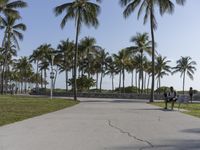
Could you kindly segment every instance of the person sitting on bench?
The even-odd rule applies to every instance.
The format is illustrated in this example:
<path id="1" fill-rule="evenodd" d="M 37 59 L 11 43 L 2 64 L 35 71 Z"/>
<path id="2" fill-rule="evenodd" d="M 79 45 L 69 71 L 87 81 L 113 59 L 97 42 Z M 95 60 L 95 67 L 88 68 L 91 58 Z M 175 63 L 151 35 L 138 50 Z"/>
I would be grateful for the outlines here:
<path id="1" fill-rule="evenodd" d="M 169 93 L 165 94 L 166 98 L 165 96 L 165 108 L 163 109 L 167 109 L 167 104 L 168 102 L 172 102 L 171 108 L 173 111 L 174 104 L 177 100 L 177 98 L 176 91 L 172 88 L 174 87 L 170 87 L 170 89 Z"/>

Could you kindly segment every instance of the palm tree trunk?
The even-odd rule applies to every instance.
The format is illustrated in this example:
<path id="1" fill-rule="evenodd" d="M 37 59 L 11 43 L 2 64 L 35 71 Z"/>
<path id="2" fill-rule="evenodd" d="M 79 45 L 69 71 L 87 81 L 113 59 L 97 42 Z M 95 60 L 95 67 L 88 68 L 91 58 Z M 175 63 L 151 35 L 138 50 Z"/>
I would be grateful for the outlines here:
<path id="1" fill-rule="evenodd" d="M 144 89 L 146 89 L 146 83 L 147 77 L 147 73 L 145 72 L 144 85 Z M 146 94 L 146 91 L 145 92 Z"/>
<path id="2" fill-rule="evenodd" d="M 135 85 L 137 93 L 138 93 L 138 92 L 137 79 L 137 70 L 135 70 Z"/>
<path id="3" fill-rule="evenodd" d="M 101 72 L 100 85 L 100 93 L 102 89 L 102 84 L 103 76 L 103 72 Z"/>
<path id="4" fill-rule="evenodd" d="M 46 69 L 44 69 L 44 73 L 45 79 L 44 83 L 45 87 L 45 94 L 46 92 L 46 87 L 47 83 L 46 85 L 47 77 L 47 73 Z"/>
<path id="5" fill-rule="evenodd" d="M 150 102 L 153 102 L 154 100 L 154 91 L 155 77 L 155 43 L 154 34 L 153 19 L 154 19 L 153 16 L 153 6 L 151 6 L 151 13 L 150 18 L 151 24 L 150 22 L 151 30 L 152 44 L 152 82 L 151 91 L 151 95 Z M 150 4 L 153 5 L 153 4 L 154 3 Z"/>
<path id="6" fill-rule="evenodd" d="M 159 88 L 161 88 L 161 78 L 159 76 Z"/>
<path id="7" fill-rule="evenodd" d="M 96 89 L 98 89 L 98 82 L 99 78 L 98 80 L 99 75 L 97 71 L 96 76 Z"/>
<path id="8" fill-rule="evenodd" d="M 2 70 L 3 66 L 2 64 L 0 67 L 0 83 L 2 80 L 2 72 L 3 68 Z M 1 85 L 0 87 L 0 92 L 1 90 Z"/>
<path id="9" fill-rule="evenodd" d="M 23 81 L 21 81 L 21 95 L 23 92 Z"/>
<path id="10" fill-rule="evenodd" d="M 5 67 L 5 63 L 3 66 L 1 77 L 1 94 L 5 93 L 4 92 L 4 79 Z"/>
<path id="11" fill-rule="evenodd" d="M 41 69 L 41 88 L 43 88 L 43 71 Z"/>
<path id="12" fill-rule="evenodd" d="M 112 74 L 112 91 L 114 91 L 114 74 Z"/>
<path id="13" fill-rule="evenodd" d="M 149 85 L 150 79 L 150 75 L 148 76 L 147 87 L 147 93 L 149 93 Z"/>
<path id="14" fill-rule="evenodd" d="M 183 80 L 183 94 L 184 94 L 185 82 L 185 75 L 186 73 L 184 71 Z"/>
<path id="15" fill-rule="evenodd" d="M 68 70 L 66 68 L 65 72 L 66 80 L 66 92 L 68 92 Z"/>
<path id="16" fill-rule="evenodd" d="M 141 60 L 142 58 L 141 63 L 142 68 L 141 68 L 142 70 L 141 74 L 142 72 L 141 79 L 142 77 L 142 82 L 141 93 L 143 93 L 144 85 L 144 79 L 143 66 L 143 52 L 141 52 Z"/>
<path id="17" fill-rule="evenodd" d="M 6 65 L 5 74 L 5 94 L 7 94 L 8 90 L 8 64 Z"/>
<path id="18" fill-rule="evenodd" d="M 123 93 L 125 93 L 125 70 L 123 66 Z"/>
<path id="19" fill-rule="evenodd" d="M 74 80 L 74 85 L 73 89 L 74 93 L 74 99 L 76 102 L 77 98 L 77 66 L 78 52 L 78 40 L 79 36 L 80 22 L 80 11 L 79 9 L 77 17 L 76 30 L 76 38 L 75 42 L 76 40 L 75 45 L 75 51 L 74 55 L 75 53 L 74 58 L 74 74 L 73 72 L 74 78 L 73 76 Z"/>
<path id="20" fill-rule="evenodd" d="M 27 79 L 25 79 L 25 85 L 24 83 L 25 87 L 25 95 L 27 92 Z"/>
<path id="21" fill-rule="evenodd" d="M 79 65 L 78 70 L 78 77 L 82 76 L 81 75 L 81 70 Z"/>
<path id="22" fill-rule="evenodd" d="M 140 82 L 141 81 L 140 78 L 140 74 L 139 72 L 138 79 L 138 87 L 139 93 L 141 93 L 141 89 Z"/>
<path id="23" fill-rule="evenodd" d="M 122 73 L 120 69 L 119 81 L 119 91 L 121 94 L 121 77 Z"/>
<path id="24" fill-rule="evenodd" d="M 38 94 L 39 90 L 39 85 L 38 80 L 39 82 L 38 78 L 39 70 L 39 61 L 37 59 L 37 64 L 36 65 L 37 69 L 35 70 L 37 70 L 36 77 L 36 91 Z"/>

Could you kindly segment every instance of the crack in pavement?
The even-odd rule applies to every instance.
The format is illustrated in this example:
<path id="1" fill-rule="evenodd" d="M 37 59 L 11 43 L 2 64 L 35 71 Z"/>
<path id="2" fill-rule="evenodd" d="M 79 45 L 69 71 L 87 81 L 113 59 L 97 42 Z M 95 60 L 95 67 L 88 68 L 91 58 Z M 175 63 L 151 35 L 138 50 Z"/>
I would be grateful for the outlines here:
<path id="1" fill-rule="evenodd" d="M 154 148 L 154 145 L 150 142 L 149 141 L 138 138 L 130 133 L 131 132 L 125 131 L 122 129 L 112 124 L 111 120 L 106 120 L 108 121 L 108 125 L 113 128 L 117 130 L 121 133 L 123 134 L 127 134 L 129 136 L 127 137 L 133 138 L 133 139 L 144 143 L 148 145 L 149 145 L 150 148 Z M 147 148 L 145 147 L 141 148 L 138 150 L 142 150 Z"/>

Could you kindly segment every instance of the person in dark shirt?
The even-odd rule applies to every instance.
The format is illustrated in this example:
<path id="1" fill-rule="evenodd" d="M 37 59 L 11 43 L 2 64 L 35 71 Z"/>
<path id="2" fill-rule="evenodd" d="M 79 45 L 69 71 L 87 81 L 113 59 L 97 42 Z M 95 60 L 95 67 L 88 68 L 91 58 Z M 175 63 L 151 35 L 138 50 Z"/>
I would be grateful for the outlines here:
<path id="1" fill-rule="evenodd" d="M 194 94 L 193 89 L 194 88 L 190 87 L 189 92 L 190 100 L 192 104 L 193 97 L 193 92 Z"/>
<path id="2" fill-rule="evenodd" d="M 165 99 L 165 108 L 163 109 L 167 109 L 167 103 L 170 102 L 172 103 L 171 108 L 173 111 L 174 103 L 176 102 L 177 98 L 176 92 L 173 87 L 170 87 L 170 91 L 168 93 L 164 93 Z"/>

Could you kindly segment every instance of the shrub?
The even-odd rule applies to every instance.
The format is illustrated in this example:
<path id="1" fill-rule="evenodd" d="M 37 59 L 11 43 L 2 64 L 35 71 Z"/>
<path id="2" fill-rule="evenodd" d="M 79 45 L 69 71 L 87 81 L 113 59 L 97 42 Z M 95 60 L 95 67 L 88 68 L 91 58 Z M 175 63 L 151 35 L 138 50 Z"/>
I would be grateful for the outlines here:
<path id="1" fill-rule="evenodd" d="M 86 76 L 81 76 L 83 77 L 79 77 L 77 80 L 77 88 L 79 92 L 82 92 L 87 90 L 91 87 L 95 86 L 95 80 L 93 78 L 89 78 Z M 74 82 L 74 79 L 73 78 L 69 80 L 69 85 L 72 86 Z"/>
<path id="2" fill-rule="evenodd" d="M 125 87 L 124 91 L 125 89 L 125 93 L 137 93 L 138 89 L 138 88 L 130 86 L 129 87 Z M 118 92 L 123 92 L 123 88 L 116 88 L 115 91 Z"/>

